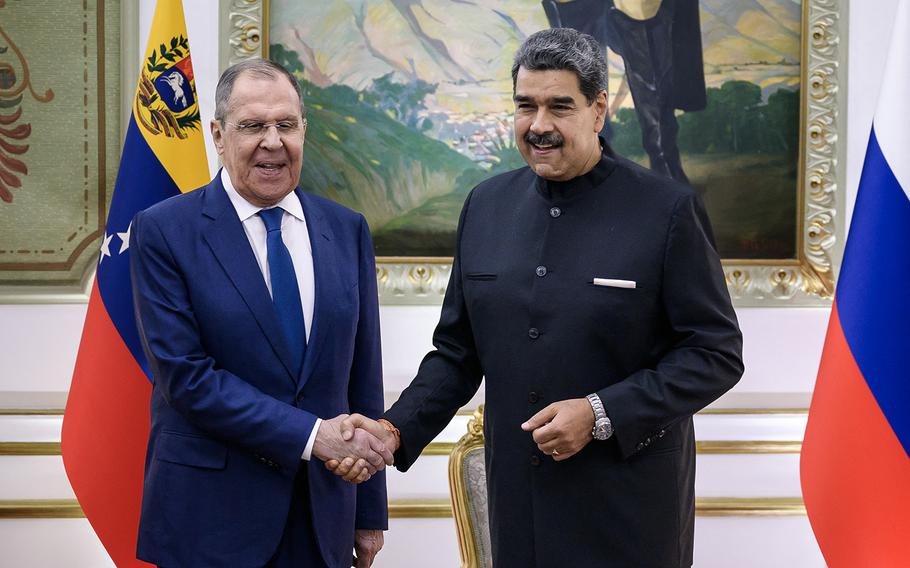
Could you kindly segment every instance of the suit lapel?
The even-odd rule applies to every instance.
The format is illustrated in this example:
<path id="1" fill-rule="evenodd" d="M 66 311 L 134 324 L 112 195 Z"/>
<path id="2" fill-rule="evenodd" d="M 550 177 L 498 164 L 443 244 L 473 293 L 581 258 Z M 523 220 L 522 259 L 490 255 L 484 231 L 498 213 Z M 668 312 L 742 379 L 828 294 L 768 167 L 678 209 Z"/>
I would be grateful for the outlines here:
<path id="1" fill-rule="evenodd" d="M 221 183 L 219 175 L 206 187 L 202 214 L 210 219 L 210 223 L 203 231 L 203 236 L 215 256 L 253 314 L 259 326 L 287 371 L 290 380 L 297 382 L 291 370 L 291 358 L 269 292 L 242 225 Z"/>
<path id="2" fill-rule="evenodd" d="M 314 293 L 314 313 L 311 332 L 309 338 L 301 378 L 298 382 L 298 393 L 312 376 L 326 336 L 332 328 L 332 308 L 330 300 L 333 294 L 333 290 L 338 284 L 337 266 L 333 242 L 334 236 L 317 202 L 298 188 L 296 192 L 303 206 L 313 258 L 315 288 Z"/>

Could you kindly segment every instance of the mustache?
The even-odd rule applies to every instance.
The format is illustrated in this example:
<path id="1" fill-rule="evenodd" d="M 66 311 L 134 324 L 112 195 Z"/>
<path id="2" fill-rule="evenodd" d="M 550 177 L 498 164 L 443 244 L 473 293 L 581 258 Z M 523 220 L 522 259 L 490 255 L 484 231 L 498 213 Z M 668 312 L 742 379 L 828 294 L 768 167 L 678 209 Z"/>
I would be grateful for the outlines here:
<path id="1" fill-rule="evenodd" d="M 524 142 L 537 146 L 547 146 L 560 147 L 564 142 L 563 137 L 557 133 L 548 133 L 541 135 L 537 135 L 529 131 L 524 137 Z"/>

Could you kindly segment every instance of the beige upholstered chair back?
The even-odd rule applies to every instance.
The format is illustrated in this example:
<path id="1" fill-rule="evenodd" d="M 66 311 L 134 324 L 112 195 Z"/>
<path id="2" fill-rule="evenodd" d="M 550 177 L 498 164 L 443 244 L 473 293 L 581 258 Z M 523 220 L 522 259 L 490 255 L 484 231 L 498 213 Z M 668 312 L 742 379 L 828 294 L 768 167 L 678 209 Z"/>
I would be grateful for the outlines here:
<path id="1" fill-rule="evenodd" d="M 487 490 L 484 455 L 483 406 L 481 404 L 468 424 L 468 433 L 457 442 L 451 454 L 449 464 L 449 478 L 450 490 L 462 564 L 462 568 L 492 568 L 492 562 L 487 503 Z"/>

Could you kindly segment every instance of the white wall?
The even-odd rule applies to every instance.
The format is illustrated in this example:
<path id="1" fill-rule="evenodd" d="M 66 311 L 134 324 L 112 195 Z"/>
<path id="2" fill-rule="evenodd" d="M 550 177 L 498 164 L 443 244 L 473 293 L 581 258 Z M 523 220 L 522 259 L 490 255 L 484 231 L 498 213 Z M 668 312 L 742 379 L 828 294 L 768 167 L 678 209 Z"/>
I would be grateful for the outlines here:
<path id="1" fill-rule="evenodd" d="M 751 308 L 737 310 L 745 338 L 746 373 L 740 385 L 720 403 L 732 407 L 806 407 L 813 386 L 829 310 L 822 308 Z M 74 305 L 0 305 L 0 407 L 62 405 L 73 368 L 86 306 Z M 849 57 L 847 163 L 847 200 L 841 207 L 840 223 L 848 220 L 858 182 L 897 0 L 856 1 L 849 13 Z M 723 518 L 699 518 L 698 549 L 699 566 L 751 565 L 770 554 L 776 554 L 773 566 L 819 565 L 805 517 L 783 517 L 734 521 Z M 436 306 L 412 307 L 384 306 L 382 312 L 386 391 L 398 392 L 405 386 L 430 343 L 430 335 L 440 308 Z M 432 565 L 457 566 L 451 520 L 394 519 L 383 566 L 422 566 L 432 558 Z M 194 0 L 185 4 L 204 125 L 212 116 L 212 95 L 217 74 L 217 0 Z M 63 523 L 58 538 L 70 542 L 63 549 L 97 551 L 96 545 L 80 542 L 88 536 L 82 521 L 1 522 L 0 527 L 0 549 L 7 550 L 33 540 L 38 544 L 48 523 Z M 140 0 L 141 45 L 150 24 L 153 0 Z M 757 540 L 732 537 L 744 530 L 762 536 Z M 51 566 L 56 564 L 34 558 L 19 565 Z M 721 465 L 719 477 L 738 475 L 735 464 L 725 471 Z M 444 491 L 444 476 L 440 471 L 432 476 L 442 475 L 434 491 Z M 215 170 L 214 152 L 209 151 L 210 168 Z M 449 563 L 440 560 L 441 556 L 451 557 Z"/>

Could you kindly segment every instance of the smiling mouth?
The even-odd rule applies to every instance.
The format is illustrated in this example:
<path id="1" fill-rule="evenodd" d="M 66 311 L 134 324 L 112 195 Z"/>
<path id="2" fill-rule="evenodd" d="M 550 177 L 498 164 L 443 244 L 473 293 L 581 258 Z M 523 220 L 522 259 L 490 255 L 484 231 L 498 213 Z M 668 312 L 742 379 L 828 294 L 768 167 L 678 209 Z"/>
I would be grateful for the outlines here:
<path id="1" fill-rule="evenodd" d="M 257 164 L 256 163 L 256 167 L 267 172 L 271 172 L 276 171 L 284 167 L 285 163 L 266 162 L 262 162 Z"/>
<path id="2" fill-rule="evenodd" d="M 529 131 L 524 137 L 524 141 L 536 152 L 546 152 L 560 148 L 563 144 L 564 141 L 561 136 L 555 133 L 550 133 L 539 135 Z"/>

